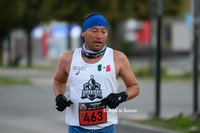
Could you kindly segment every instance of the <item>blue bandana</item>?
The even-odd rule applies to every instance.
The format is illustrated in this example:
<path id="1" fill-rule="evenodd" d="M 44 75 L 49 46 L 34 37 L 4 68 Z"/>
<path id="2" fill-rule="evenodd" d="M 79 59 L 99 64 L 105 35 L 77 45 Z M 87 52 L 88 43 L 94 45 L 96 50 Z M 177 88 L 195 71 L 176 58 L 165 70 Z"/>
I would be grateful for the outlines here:
<path id="1" fill-rule="evenodd" d="M 107 22 L 105 18 L 106 17 L 104 17 L 101 15 L 97 14 L 97 15 L 92 16 L 85 20 L 83 26 L 83 31 L 81 32 L 84 32 L 88 29 L 94 26 L 103 26 L 108 30 Z M 85 42 L 85 40 L 83 37 L 83 42 Z"/>
<path id="2" fill-rule="evenodd" d="M 106 19 L 101 15 L 97 14 L 99 15 L 95 15 L 90 17 L 84 21 L 83 28 L 83 32 L 90 28 L 94 26 L 103 26 L 107 28 L 108 31 L 107 23 Z"/>

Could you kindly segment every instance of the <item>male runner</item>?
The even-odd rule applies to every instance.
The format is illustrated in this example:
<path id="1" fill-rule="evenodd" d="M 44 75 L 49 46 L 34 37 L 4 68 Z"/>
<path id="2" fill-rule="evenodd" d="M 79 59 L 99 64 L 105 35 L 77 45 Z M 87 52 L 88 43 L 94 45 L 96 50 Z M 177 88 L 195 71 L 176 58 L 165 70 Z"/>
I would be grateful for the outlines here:
<path id="1" fill-rule="evenodd" d="M 117 115 L 117 111 L 109 111 L 118 107 L 119 104 L 131 99 L 135 98 L 139 93 L 139 86 L 137 82 L 136 78 L 133 73 L 129 62 L 126 56 L 122 52 L 114 50 L 106 46 L 106 43 L 108 35 L 108 28 L 106 19 L 102 15 L 95 13 L 87 15 L 84 21 L 82 34 L 84 45 L 83 43 L 82 47 L 71 51 L 68 51 L 62 54 L 59 60 L 58 67 L 54 79 L 54 91 L 56 98 L 56 109 L 59 111 L 63 111 L 67 106 L 65 121 L 69 125 L 68 132 L 71 133 L 86 133 L 90 132 L 97 133 L 104 132 L 115 133 L 115 126 L 118 122 Z M 125 91 L 117 93 L 118 85 L 117 79 L 120 74 L 126 86 Z M 70 100 L 64 96 L 65 94 L 66 88 L 70 89 Z M 69 83 L 67 88 L 66 86 L 67 80 Z"/>

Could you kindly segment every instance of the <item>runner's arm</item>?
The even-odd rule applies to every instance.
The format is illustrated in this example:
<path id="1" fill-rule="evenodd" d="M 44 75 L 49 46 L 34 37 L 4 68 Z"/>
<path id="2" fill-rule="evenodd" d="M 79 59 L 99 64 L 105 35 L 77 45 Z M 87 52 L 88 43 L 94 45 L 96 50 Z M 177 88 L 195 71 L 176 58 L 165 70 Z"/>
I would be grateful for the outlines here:
<path id="1" fill-rule="evenodd" d="M 120 66 L 119 70 L 119 74 L 123 80 L 126 86 L 126 90 L 125 91 L 128 95 L 127 100 L 129 100 L 135 97 L 139 94 L 139 86 L 135 76 L 133 72 L 132 71 L 128 58 L 121 52 L 119 52 L 118 57 L 118 62 L 120 62 L 119 66 Z"/>
<path id="2" fill-rule="evenodd" d="M 58 67 L 54 78 L 53 85 L 54 92 L 55 96 L 58 96 L 60 94 L 64 95 L 64 94 L 66 90 L 66 85 L 68 77 L 68 74 L 66 70 L 66 67 L 69 65 L 65 57 L 67 56 L 64 53 L 59 59 L 58 63 Z"/>

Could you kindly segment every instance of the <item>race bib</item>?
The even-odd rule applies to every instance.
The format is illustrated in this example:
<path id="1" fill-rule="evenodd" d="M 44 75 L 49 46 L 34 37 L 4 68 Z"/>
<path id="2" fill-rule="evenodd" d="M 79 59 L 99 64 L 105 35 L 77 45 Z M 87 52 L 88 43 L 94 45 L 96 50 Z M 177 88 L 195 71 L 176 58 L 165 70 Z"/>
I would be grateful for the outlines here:
<path id="1" fill-rule="evenodd" d="M 84 103 L 79 103 L 79 121 L 80 125 L 92 125 L 96 124 L 105 123 L 107 122 L 107 117 L 106 106 L 104 103 L 103 105 L 101 101 L 100 102 Z"/>

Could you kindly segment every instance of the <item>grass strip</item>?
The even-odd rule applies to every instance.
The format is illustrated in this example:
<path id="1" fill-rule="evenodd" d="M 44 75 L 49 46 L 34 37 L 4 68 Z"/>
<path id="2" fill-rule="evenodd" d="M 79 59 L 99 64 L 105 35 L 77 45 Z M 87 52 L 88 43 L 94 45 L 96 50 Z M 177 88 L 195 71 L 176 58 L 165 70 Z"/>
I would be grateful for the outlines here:
<path id="1" fill-rule="evenodd" d="M 156 118 L 158 119 L 148 120 L 137 120 L 137 122 L 144 124 L 150 125 L 153 126 L 167 129 L 172 130 L 180 131 L 188 133 L 199 133 L 200 131 L 200 122 L 197 122 L 191 121 L 189 116 L 185 116 L 179 115 L 179 116 L 168 119 Z"/>
<path id="2" fill-rule="evenodd" d="M 20 79 L 14 78 L 4 77 L 0 77 L 0 84 L 11 84 L 24 85 L 29 85 L 32 83 L 27 79 Z"/>

